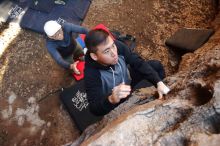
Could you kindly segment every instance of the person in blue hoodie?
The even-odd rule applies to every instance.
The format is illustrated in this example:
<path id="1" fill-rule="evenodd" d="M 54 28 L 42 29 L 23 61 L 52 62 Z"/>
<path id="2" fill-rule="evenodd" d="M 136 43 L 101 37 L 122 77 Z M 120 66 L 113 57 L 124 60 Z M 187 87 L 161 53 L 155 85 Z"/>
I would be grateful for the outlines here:
<path id="1" fill-rule="evenodd" d="M 51 20 L 45 23 L 44 28 L 45 33 L 47 37 L 46 39 L 46 43 L 47 49 L 50 54 L 55 61 L 63 68 L 72 70 L 75 74 L 80 74 L 79 70 L 76 67 L 78 61 L 74 62 L 72 57 L 76 58 L 80 57 L 83 55 L 83 51 L 79 44 L 78 45 L 74 37 L 78 34 L 87 34 L 88 30 L 85 28 L 78 25 L 73 24 L 69 23 L 65 23 L 61 26 L 58 22 Z"/>
<path id="2" fill-rule="evenodd" d="M 85 39 L 85 43 L 88 50 L 85 59 L 85 68 L 84 75 L 86 92 L 90 110 L 93 114 L 101 116 L 107 114 L 121 103 L 125 101 L 130 95 L 132 90 L 138 83 L 144 79 L 148 81 L 156 87 L 159 95 L 159 99 L 163 99 L 163 94 L 167 94 L 170 90 L 163 82 L 162 80 L 165 76 L 164 68 L 160 62 L 156 60 L 145 61 L 135 53 L 130 50 L 127 46 L 118 40 L 114 40 L 108 32 L 102 29 L 98 29 L 94 30 L 91 30 L 87 35 Z M 130 66 L 128 69 L 128 65 Z"/>

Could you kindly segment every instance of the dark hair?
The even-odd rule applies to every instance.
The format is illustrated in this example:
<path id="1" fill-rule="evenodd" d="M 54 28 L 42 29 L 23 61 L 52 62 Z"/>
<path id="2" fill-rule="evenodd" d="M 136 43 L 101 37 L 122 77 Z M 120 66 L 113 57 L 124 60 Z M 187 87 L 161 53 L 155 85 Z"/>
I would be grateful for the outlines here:
<path id="1" fill-rule="evenodd" d="M 88 50 L 88 51 L 92 53 L 96 53 L 97 49 L 97 46 L 106 41 L 107 37 L 109 36 L 108 32 L 104 31 L 106 30 L 99 29 L 95 29 L 97 30 L 91 30 L 87 35 L 85 39 L 85 43 Z"/>

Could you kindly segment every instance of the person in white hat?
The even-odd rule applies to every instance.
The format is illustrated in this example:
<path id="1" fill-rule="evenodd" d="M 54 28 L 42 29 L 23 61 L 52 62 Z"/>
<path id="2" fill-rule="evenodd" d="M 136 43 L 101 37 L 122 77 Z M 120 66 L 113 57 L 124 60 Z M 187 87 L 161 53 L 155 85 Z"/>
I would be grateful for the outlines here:
<path id="1" fill-rule="evenodd" d="M 70 69 L 71 70 L 77 74 L 81 74 L 80 73 L 76 67 L 76 66 L 78 62 L 74 62 L 72 58 L 77 58 L 82 56 L 83 54 L 83 49 L 77 43 L 75 40 L 75 36 L 78 34 L 87 34 L 88 30 L 85 28 L 78 25 L 73 24 L 69 23 L 65 23 L 61 26 L 58 22 L 51 20 L 45 23 L 44 27 L 44 31 L 47 37 L 46 39 L 46 43 L 47 49 L 50 54 L 55 61 L 62 67 L 66 69 Z"/>

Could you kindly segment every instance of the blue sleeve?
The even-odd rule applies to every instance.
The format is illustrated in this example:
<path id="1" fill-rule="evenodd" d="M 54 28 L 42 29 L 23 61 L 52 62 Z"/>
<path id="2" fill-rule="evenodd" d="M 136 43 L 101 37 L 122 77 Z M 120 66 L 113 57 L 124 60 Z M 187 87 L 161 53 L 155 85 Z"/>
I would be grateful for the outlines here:
<path id="1" fill-rule="evenodd" d="M 69 69 L 70 67 L 70 63 L 64 60 L 60 53 L 58 51 L 56 47 L 56 45 L 50 44 L 47 43 L 47 49 L 50 54 L 55 61 L 61 66 L 64 68 Z"/>
<path id="2" fill-rule="evenodd" d="M 64 23 L 64 28 L 69 32 L 77 33 L 82 34 L 88 34 L 89 31 L 87 31 L 89 30 L 81 26 L 70 23 Z"/>

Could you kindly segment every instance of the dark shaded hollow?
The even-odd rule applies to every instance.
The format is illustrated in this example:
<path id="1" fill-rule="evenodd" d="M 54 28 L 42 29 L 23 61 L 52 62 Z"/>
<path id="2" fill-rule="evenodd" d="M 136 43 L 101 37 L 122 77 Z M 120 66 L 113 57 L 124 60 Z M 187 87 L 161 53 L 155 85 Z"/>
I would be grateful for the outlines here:
<path id="1" fill-rule="evenodd" d="M 200 106 L 205 104 L 209 102 L 212 99 L 213 95 L 212 91 L 207 87 L 206 86 L 204 87 L 198 86 L 195 86 L 191 87 L 191 93 L 192 91 L 191 95 L 190 100 L 192 104 L 196 106 Z"/>
<path id="2" fill-rule="evenodd" d="M 168 48 L 169 54 L 169 60 L 172 60 L 178 63 L 174 65 L 176 66 L 172 66 L 174 72 L 172 73 L 176 73 L 178 71 L 180 62 L 181 62 L 182 58 L 182 56 L 186 54 L 187 53 L 191 53 L 188 51 L 186 51 L 172 47 L 168 47 L 169 49 Z"/>

